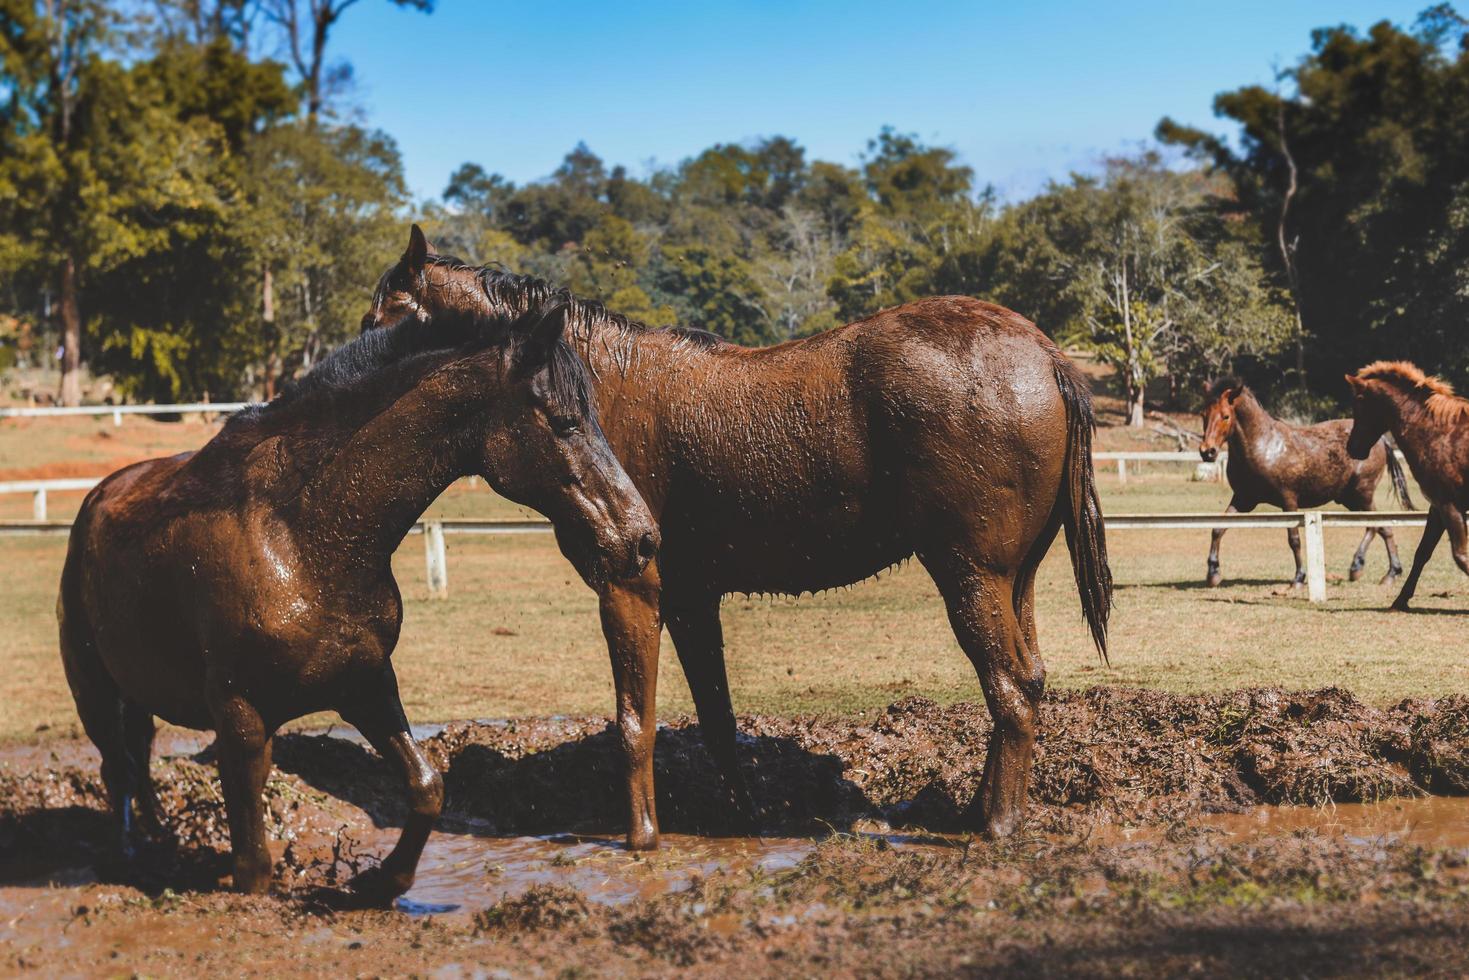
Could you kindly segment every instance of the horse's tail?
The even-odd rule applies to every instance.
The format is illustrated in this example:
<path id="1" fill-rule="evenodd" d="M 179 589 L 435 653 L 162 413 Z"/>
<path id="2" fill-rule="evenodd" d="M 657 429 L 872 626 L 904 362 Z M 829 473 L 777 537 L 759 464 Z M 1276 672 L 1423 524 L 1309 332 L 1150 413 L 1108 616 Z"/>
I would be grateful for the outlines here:
<path id="1" fill-rule="evenodd" d="M 1063 524 L 1083 611 L 1099 654 L 1107 661 L 1107 627 L 1112 604 L 1113 583 L 1107 555 L 1104 521 L 1095 485 L 1092 457 L 1092 446 L 1095 418 L 1086 380 L 1060 350 L 1053 349 L 1054 374 L 1067 413 L 1068 433 L 1063 474 L 1064 486 L 1057 504 L 1063 509 Z"/>
<path id="2" fill-rule="evenodd" d="M 1386 453 L 1386 464 L 1396 497 L 1401 505 L 1406 510 L 1415 510 L 1416 508 L 1410 496 L 1403 468 L 1397 457 L 1395 443 L 1385 436 L 1382 440 Z"/>

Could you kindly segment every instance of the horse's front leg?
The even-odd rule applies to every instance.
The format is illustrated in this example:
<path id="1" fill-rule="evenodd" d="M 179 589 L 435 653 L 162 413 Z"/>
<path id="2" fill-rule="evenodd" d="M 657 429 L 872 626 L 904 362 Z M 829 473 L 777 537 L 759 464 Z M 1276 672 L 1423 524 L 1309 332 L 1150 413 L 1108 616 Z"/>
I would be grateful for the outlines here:
<path id="1" fill-rule="evenodd" d="M 659 575 L 655 561 L 635 580 L 605 584 L 600 591 L 600 610 L 614 675 L 618 726 L 625 758 L 629 813 L 627 840 L 631 850 L 653 850 L 659 846 L 653 767 L 656 730 L 656 689 L 661 628 Z"/>
<path id="2" fill-rule="evenodd" d="M 1424 530 L 1414 556 L 1413 565 L 1403 586 L 1391 607 L 1394 611 L 1407 611 L 1421 574 L 1446 529 L 1446 524 L 1437 506 L 1431 506 L 1427 512 Z"/>
<path id="3" fill-rule="evenodd" d="M 417 866 L 434 824 L 441 813 L 444 797 L 443 778 L 427 759 L 412 734 L 402 706 L 394 669 L 389 661 L 383 665 L 379 674 L 355 692 L 352 698 L 337 708 L 343 718 L 355 727 L 389 765 L 398 771 L 406 786 L 409 808 L 400 837 L 392 852 L 378 867 L 357 876 L 350 887 L 368 901 L 385 904 L 408 891 L 414 882 Z"/>
<path id="4" fill-rule="evenodd" d="M 1228 527 L 1217 527 L 1212 530 L 1210 548 L 1207 563 L 1206 584 L 1210 587 L 1218 587 L 1222 581 L 1222 577 L 1220 569 L 1219 552 L 1220 542 Z M 1232 498 L 1224 513 L 1230 515 L 1239 512 L 1238 499 Z"/>
<path id="5" fill-rule="evenodd" d="M 1306 574 L 1302 546 L 1300 528 L 1292 526 L 1287 529 L 1288 542 L 1293 554 L 1295 565 L 1295 574 L 1292 581 L 1291 589 L 1300 589 L 1304 587 L 1306 579 Z M 1282 510 L 1289 512 L 1296 510 L 1297 500 L 1287 498 L 1281 501 Z"/>
<path id="6" fill-rule="evenodd" d="M 738 761 L 736 724 L 727 678 L 718 596 L 706 596 L 700 599 L 670 598 L 665 591 L 664 617 L 695 703 L 702 739 L 714 762 L 735 818 L 742 832 L 752 835 L 756 830 L 755 808 Z"/>

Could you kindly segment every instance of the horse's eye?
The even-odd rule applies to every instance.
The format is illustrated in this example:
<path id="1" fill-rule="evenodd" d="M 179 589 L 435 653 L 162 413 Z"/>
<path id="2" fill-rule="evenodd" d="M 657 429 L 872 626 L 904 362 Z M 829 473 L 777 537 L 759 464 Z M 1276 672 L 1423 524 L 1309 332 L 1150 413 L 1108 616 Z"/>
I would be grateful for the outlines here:
<path id="1" fill-rule="evenodd" d="M 549 421 L 553 430 L 558 437 L 567 437 L 580 430 L 580 420 L 573 416 L 552 416 Z"/>

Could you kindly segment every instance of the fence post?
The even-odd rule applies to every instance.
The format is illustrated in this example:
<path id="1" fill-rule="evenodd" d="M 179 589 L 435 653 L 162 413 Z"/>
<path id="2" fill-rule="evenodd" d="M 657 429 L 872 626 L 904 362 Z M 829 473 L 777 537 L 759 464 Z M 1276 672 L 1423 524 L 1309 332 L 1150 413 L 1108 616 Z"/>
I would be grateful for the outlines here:
<path id="1" fill-rule="evenodd" d="M 1316 603 L 1324 602 L 1326 598 L 1326 589 L 1324 543 L 1322 514 L 1318 511 L 1307 511 L 1304 516 L 1307 583 L 1309 601 Z"/>
<path id="2" fill-rule="evenodd" d="M 427 576 L 427 585 L 430 598 L 438 599 L 447 598 L 447 566 L 443 527 L 439 521 L 427 521 L 424 525 L 424 535 L 426 554 Z"/>
<path id="3" fill-rule="evenodd" d="M 1216 462 L 1216 470 L 1215 477 L 1216 481 L 1222 483 L 1226 481 L 1226 471 L 1228 456 L 1227 450 L 1220 452 Z"/>
<path id="4" fill-rule="evenodd" d="M 1119 483 L 1125 484 L 1127 481 L 1127 466 L 1125 458 L 1119 458 L 1117 461 L 1118 475 Z"/>
<path id="5" fill-rule="evenodd" d="M 43 487 L 39 487 L 35 492 L 33 498 L 33 519 L 37 521 L 45 521 L 47 518 L 47 490 Z"/>
<path id="6" fill-rule="evenodd" d="M 115 410 L 113 412 L 114 427 L 120 427 L 122 424 L 122 412 Z"/>

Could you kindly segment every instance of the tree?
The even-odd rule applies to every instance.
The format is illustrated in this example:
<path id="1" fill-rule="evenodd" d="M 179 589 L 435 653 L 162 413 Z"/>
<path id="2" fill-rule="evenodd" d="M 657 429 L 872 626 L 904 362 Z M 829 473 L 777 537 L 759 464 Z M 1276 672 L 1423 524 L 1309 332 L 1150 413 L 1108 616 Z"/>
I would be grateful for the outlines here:
<path id="1" fill-rule="evenodd" d="M 1236 240 L 1216 214 L 1204 206 L 1210 194 L 1201 173 L 1170 171 L 1155 152 L 1109 161 L 1102 179 L 1074 177 L 1068 185 L 1053 185 L 1039 197 L 1016 208 L 1009 218 L 1017 230 L 996 237 L 994 248 L 1011 254 L 994 259 L 991 268 L 1005 271 L 995 296 L 1070 342 L 1081 343 L 1117 369 L 1123 383 L 1129 425 L 1143 426 L 1147 383 L 1169 372 L 1193 376 L 1212 373 L 1242 353 L 1268 354 L 1280 349 L 1290 336 L 1290 324 L 1277 291 L 1272 290 L 1249 243 Z"/>
<path id="2" fill-rule="evenodd" d="M 1237 195 L 1216 202 L 1219 210 L 1250 223 L 1277 245 L 1266 261 L 1280 286 L 1294 293 L 1301 322 L 1303 379 L 1340 396 L 1339 375 L 1377 357 L 1412 358 L 1460 380 L 1469 380 L 1469 339 L 1462 327 L 1469 309 L 1469 73 L 1469 51 L 1465 45 L 1465 21 L 1447 4 L 1429 8 L 1409 30 L 1382 21 L 1363 33 L 1344 26 L 1314 31 L 1310 53 L 1280 78 L 1287 91 L 1249 86 L 1216 96 L 1215 112 L 1240 126 L 1238 144 L 1164 120 L 1158 136 L 1183 146 L 1229 178 Z"/>
<path id="3" fill-rule="evenodd" d="M 291 61 L 303 88 L 308 119 L 315 122 L 328 100 L 341 92 L 351 80 L 351 66 L 346 61 L 327 65 L 326 51 L 331 32 L 344 13 L 360 0 L 259 0 L 266 18 L 276 25 L 283 36 Z M 434 0 L 390 0 L 395 6 L 431 13 Z"/>
<path id="4" fill-rule="evenodd" d="M 250 145 L 244 187 L 249 204 L 241 222 L 250 229 L 251 249 L 267 263 L 279 297 L 273 323 L 262 333 L 260 354 L 270 363 L 268 378 L 311 366 L 330 346 L 351 336 L 361 312 L 365 287 L 379 276 L 390 244 L 402 233 L 397 212 L 406 199 L 399 157 L 393 141 L 384 134 L 351 127 L 322 128 L 304 121 L 271 129 Z"/>
<path id="5" fill-rule="evenodd" d="M 215 166 L 224 134 L 211 120 L 176 114 L 158 75 L 134 67 L 130 69 L 103 57 L 113 40 L 111 12 L 103 4 L 81 0 L 5 0 L 0 14 L 0 44 L 12 95 L 3 120 L 4 155 L 0 155 L 0 204 L 11 245 L 4 250 L 22 273 L 28 266 L 55 284 L 62 338 L 62 402 L 75 405 L 80 401 L 79 373 L 84 337 L 83 290 L 88 280 L 100 280 L 116 268 L 166 246 L 177 227 L 214 221 L 224 206 Z M 93 305 L 100 313 L 106 300 L 94 294 Z"/>

